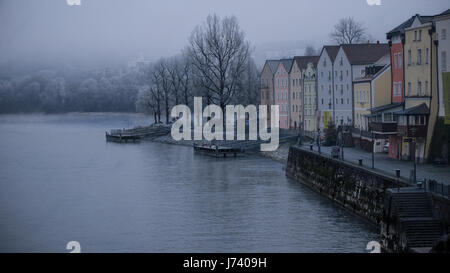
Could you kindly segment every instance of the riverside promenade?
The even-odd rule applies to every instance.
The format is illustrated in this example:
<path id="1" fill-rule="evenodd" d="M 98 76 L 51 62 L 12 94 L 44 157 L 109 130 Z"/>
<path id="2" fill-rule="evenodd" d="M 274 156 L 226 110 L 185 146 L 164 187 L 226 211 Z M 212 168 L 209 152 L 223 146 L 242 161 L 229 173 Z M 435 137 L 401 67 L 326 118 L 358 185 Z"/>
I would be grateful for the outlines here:
<path id="1" fill-rule="evenodd" d="M 396 172 L 396 169 L 400 169 L 400 177 L 407 181 L 411 181 L 411 172 L 414 167 L 412 161 L 402 161 L 389 158 L 387 154 L 381 153 L 376 153 L 374 156 L 374 168 L 375 170 L 386 174 L 395 176 Z M 450 166 L 436 166 L 432 164 L 425 163 L 419 164 L 418 162 L 416 169 L 416 175 L 417 181 L 422 181 L 425 179 L 430 180 L 430 179 L 446 185 L 450 185 Z M 372 166 L 372 154 L 355 148 L 344 147 L 344 155 L 343 157 L 344 161 L 350 162 L 355 164 L 359 164 L 359 159 L 363 159 L 363 166 L 371 168 Z M 332 147 L 322 146 L 320 148 L 322 154 L 330 156 Z M 310 143 L 305 143 L 299 148 L 310 150 Z M 319 148 L 314 143 L 313 150 L 317 152 Z"/>

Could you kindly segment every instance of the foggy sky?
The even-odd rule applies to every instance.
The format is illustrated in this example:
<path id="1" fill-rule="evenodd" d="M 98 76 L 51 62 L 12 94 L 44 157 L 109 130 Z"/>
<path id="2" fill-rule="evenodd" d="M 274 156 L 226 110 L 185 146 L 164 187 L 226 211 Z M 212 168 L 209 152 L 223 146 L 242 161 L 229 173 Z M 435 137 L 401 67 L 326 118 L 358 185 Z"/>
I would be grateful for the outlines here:
<path id="1" fill-rule="evenodd" d="M 385 42 L 385 33 L 414 14 L 433 15 L 450 8 L 447 0 L 382 0 L 382 6 L 369 6 L 366 0 L 228 0 L 166 0 L 162 1 L 144 0 L 81 0 L 81 6 L 68 6 L 65 0 L 0 0 L 0 65 L 20 63 L 52 63 L 126 61 L 141 55 L 152 60 L 162 56 L 168 56 L 179 53 L 181 49 L 187 45 L 188 39 L 194 27 L 204 21 L 208 14 L 215 13 L 221 16 L 234 14 L 256 50 L 270 43 L 285 42 L 306 41 L 318 47 L 324 44 L 330 44 L 329 35 L 334 24 L 342 17 L 351 16 L 363 23 L 373 37 L 381 42 Z"/>

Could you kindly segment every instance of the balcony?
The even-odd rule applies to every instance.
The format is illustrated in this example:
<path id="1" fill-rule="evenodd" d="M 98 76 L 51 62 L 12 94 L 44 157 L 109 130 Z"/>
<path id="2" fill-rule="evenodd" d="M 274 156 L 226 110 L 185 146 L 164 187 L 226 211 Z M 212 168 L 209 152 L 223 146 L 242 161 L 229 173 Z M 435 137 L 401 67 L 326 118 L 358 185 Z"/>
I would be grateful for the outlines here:
<path id="1" fill-rule="evenodd" d="M 425 125 L 412 125 L 406 126 L 402 125 L 398 125 L 397 127 L 398 133 L 400 136 L 407 137 L 426 137 L 427 135 L 427 126 Z"/>
<path id="2" fill-rule="evenodd" d="M 393 134 L 397 133 L 397 123 L 395 122 L 370 122 L 370 127 L 373 131 L 374 133 L 383 134 Z"/>

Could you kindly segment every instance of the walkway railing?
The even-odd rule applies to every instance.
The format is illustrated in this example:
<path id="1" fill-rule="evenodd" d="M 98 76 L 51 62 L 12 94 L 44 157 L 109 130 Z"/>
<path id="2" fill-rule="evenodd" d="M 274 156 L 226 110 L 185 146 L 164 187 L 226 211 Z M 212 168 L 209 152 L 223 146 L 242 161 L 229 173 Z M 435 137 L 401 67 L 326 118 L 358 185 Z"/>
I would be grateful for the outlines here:
<path id="1" fill-rule="evenodd" d="M 445 185 L 444 183 L 440 183 L 435 180 L 431 179 L 425 179 L 425 180 L 421 182 L 424 184 L 425 190 L 434 194 L 440 195 L 442 196 L 450 199 L 450 185 Z"/>

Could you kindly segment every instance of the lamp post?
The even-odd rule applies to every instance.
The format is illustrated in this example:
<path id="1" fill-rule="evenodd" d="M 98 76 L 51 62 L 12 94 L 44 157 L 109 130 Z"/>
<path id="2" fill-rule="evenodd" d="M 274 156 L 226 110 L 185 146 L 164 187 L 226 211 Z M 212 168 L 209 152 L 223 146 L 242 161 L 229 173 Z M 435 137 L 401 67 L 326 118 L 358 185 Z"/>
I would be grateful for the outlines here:
<path id="1" fill-rule="evenodd" d="M 416 139 L 414 136 L 413 141 L 413 145 L 414 155 L 413 159 L 414 161 L 413 178 L 414 185 L 417 185 L 416 172 L 417 165 L 416 164 Z"/>
<path id="2" fill-rule="evenodd" d="M 317 131 L 318 132 L 317 139 L 318 150 L 319 154 L 321 153 L 320 142 L 320 128 L 318 128 Z"/>
<path id="3" fill-rule="evenodd" d="M 375 147 L 374 136 L 373 130 L 371 128 L 372 145 L 372 169 L 374 169 L 374 151 Z"/>

